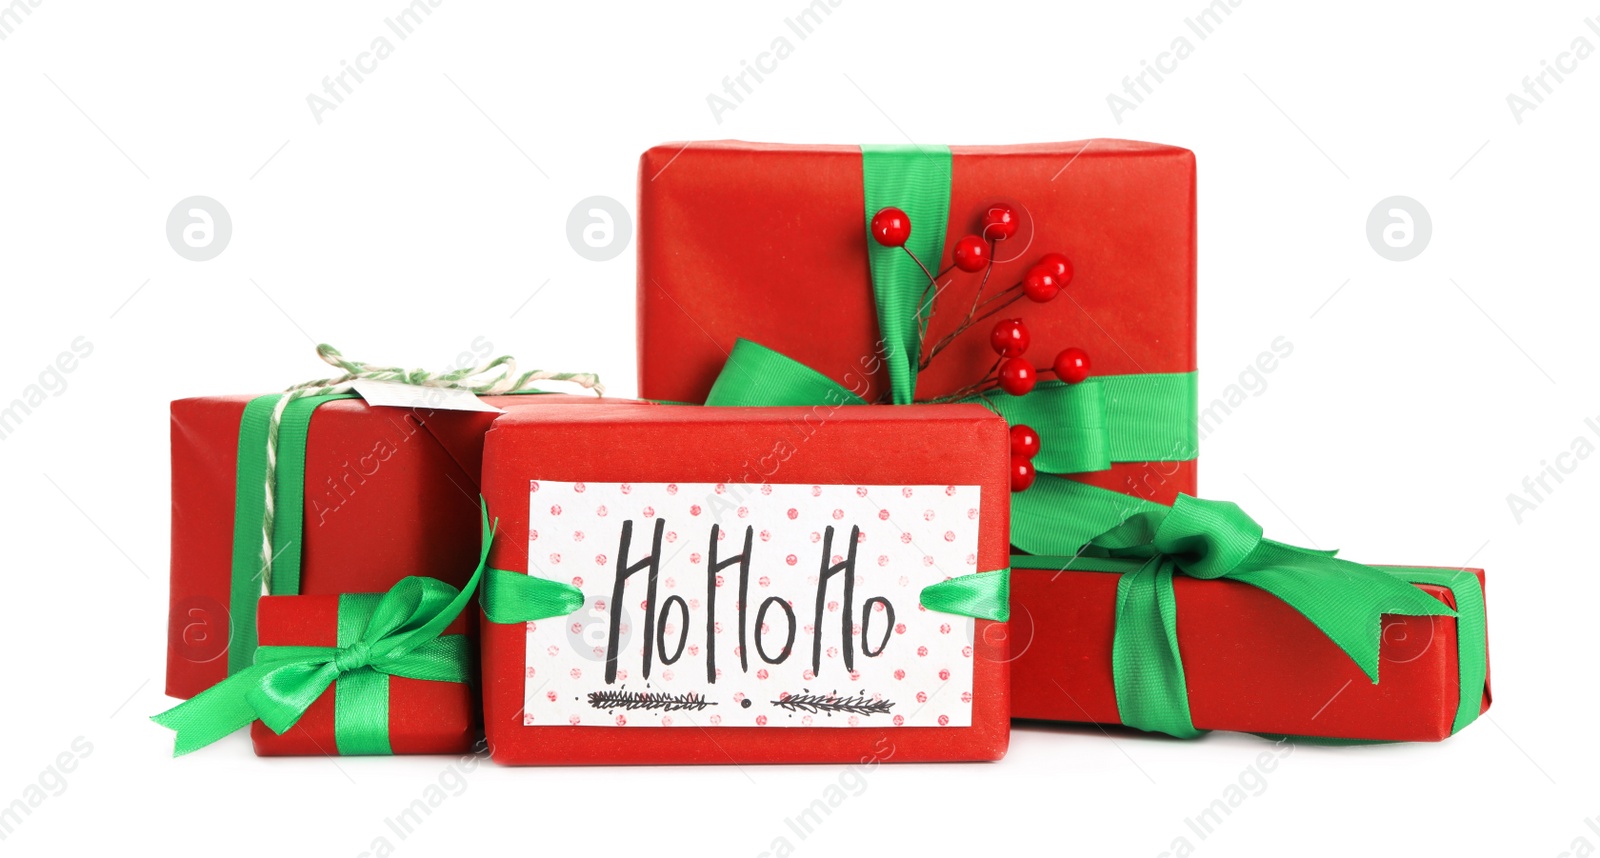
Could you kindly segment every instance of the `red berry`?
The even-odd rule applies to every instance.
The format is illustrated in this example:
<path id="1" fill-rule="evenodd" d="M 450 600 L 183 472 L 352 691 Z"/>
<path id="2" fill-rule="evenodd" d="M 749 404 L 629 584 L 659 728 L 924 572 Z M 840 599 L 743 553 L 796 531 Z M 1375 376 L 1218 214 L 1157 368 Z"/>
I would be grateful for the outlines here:
<path id="1" fill-rule="evenodd" d="M 1090 376 L 1090 360 L 1088 354 L 1080 348 L 1071 347 L 1061 351 L 1056 357 L 1053 366 L 1055 373 L 1061 381 L 1071 384 L 1075 384 L 1083 381 Z"/>
<path id="2" fill-rule="evenodd" d="M 996 353 L 1004 357 L 1017 357 L 1025 352 L 1031 340 L 1030 334 L 1021 319 L 1004 319 L 996 323 L 991 334 L 991 346 Z"/>
<path id="3" fill-rule="evenodd" d="M 1018 424 L 1010 427 L 1010 443 L 1013 456 L 1031 460 L 1038 454 L 1041 444 L 1040 438 L 1037 432 L 1025 424 Z"/>
<path id="4" fill-rule="evenodd" d="M 987 266 L 991 260 L 990 245 L 979 235 L 967 235 L 958 240 L 952 249 L 952 260 L 954 265 L 963 271 L 970 272 L 976 272 Z"/>
<path id="5" fill-rule="evenodd" d="M 1012 208 L 1002 204 L 997 204 L 989 207 L 981 219 L 983 237 L 994 240 L 1001 240 L 1010 238 L 1016 233 L 1018 226 L 1018 220 Z"/>
<path id="6" fill-rule="evenodd" d="M 1058 286 L 1064 288 L 1071 282 L 1073 275 L 1073 267 L 1071 262 L 1064 254 L 1053 252 L 1045 255 L 1039 260 L 1038 264 L 1048 269 L 1055 275 Z"/>
<path id="7" fill-rule="evenodd" d="M 883 246 L 894 247 L 903 246 L 909 238 L 911 227 L 908 215 L 898 208 L 887 207 L 878 211 L 871 220 L 870 232 L 874 240 Z"/>
<path id="8" fill-rule="evenodd" d="M 999 386 L 1007 393 L 1014 396 L 1023 396 L 1034 388 L 1037 378 L 1035 369 L 1029 361 L 1020 357 L 1012 357 L 1004 360 L 999 368 Z"/>
<path id="9" fill-rule="evenodd" d="M 1036 474 L 1034 466 L 1030 460 L 1014 455 L 1011 460 L 1010 471 L 1010 483 L 1012 492 L 1019 492 L 1027 490 L 1034 482 Z"/>
<path id="10" fill-rule="evenodd" d="M 1035 265 L 1026 272 L 1022 281 L 1024 292 L 1030 300 L 1041 303 L 1051 301 L 1060 291 L 1060 285 L 1053 272 L 1043 265 Z"/>

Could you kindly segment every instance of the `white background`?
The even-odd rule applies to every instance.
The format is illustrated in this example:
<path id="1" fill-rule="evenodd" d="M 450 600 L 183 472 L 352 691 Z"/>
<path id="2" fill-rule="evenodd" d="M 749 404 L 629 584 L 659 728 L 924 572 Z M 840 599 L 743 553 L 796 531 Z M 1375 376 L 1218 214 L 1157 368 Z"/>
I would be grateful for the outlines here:
<path id="1" fill-rule="evenodd" d="M 591 263 L 568 246 L 565 219 L 577 200 L 603 194 L 633 207 L 637 153 L 660 141 L 732 137 L 765 141 L 998 143 L 1122 136 L 1189 146 L 1200 160 L 1202 398 L 1218 396 L 1279 335 L 1295 345 L 1265 387 L 1204 438 L 1203 492 L 1242 503 L 1276 536 L 1375 562 L 1487 566 L 1494 710 L 1442 745 L 1296 749 L 1196 852 L 1219 855 L 1329 852 L 1560 854 L 1595 815 L 1594 560 L 1584 542 L 1594 531 L 1600 461 L 1584 461 L 1519 524 L 1506 500 L 1600 416 L 1594 380 L 1597 57 L 1587 59 L 1519 124 L 1505 98 L 1588 30 L 1592 2 L 1510 6 L 1242 3 L 1137 109 L 1115 122 L 1105 97 L 1179 36 L 1204 3 L 844 3 L 734 111 L 714 119 L 705 97 L 782 34 L 803 3 L 527 4 L 446 2 L 335 110 L 315 123 L 305 97 L 366 48 L 403 3 L 41 3 L 0 44 L 0 286 L 5 302 L 0 402 L 19 394 L 78 335 L 95 351 L 0 447 L 6 565 L 0 620 L 7 652 L 0 804 L 19 796 L 80 735 L 94 749 L 2 846 L 37 855 L 154 841 L 163 850 L 358 854 L 387 831 L 383 822 L 445 778 L 453 789 L 398 853 L 617 852 L 756 854 L 788 835 L 798 854 L 831 855 L 890 845 L 906 854 L 995 854 L 1006 843 L 1083 854 L 1159 854 L 1270 745 L 1251 736 L 1213 735 L 1188 743 L 1091 728 L 1018 728 L 1008 758 L 995 765 L 877 767 L 804 842 L 784 822 L 849 775 L 836 768 L 474 770 L 458 781 L 446 758 L 256 760 L 242 734 L 180 761 L 166 759 L 172 737 L 144 717 L 160 709 L 166 601 L 168 399 L 202 393 L 261 392 L 323 374 L 312 344 L 328 340 L 358 358 L 420 366 L 448 364 L 479 335 L 531 365 L 599 371 L 620 395 L 634 392 L 633 252 Z M 209 263 L 181 259 L 166 242 L 163 223 L 176 201 L 200 193 L 222 201 L 234 220 L 231 244 Z M 1380 259 L 1364 237 L 1368 210 L 1395 193 L 1419 199 L 1433 215 L 1432 244 L 1410 263 Z"/>

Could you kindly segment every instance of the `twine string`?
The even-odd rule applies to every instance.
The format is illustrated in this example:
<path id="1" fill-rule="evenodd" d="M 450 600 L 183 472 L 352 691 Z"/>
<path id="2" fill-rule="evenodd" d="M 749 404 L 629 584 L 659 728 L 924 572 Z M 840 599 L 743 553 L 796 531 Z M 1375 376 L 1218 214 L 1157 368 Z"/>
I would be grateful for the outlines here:
<path id="1" fill-rule="evenodd" d="M 330 395 L 350 392 L 356 380 L 371 380 L 406 384 L 421 387 L 468 390 L 476 395 L 495 395 L 542 392 L 529 385 L 537 381 L 569 382 L 603 396 L 604 388 L 596 374 L 531 370 L 518 373 L 515 358 L 506 354 L 473 366 L 441 372 L 377 366 L 347 359 L 333 345 L 321 344 L 317 349 L 319 357 L 326 363 L 344 371 L 342 375 L 305 382 L 287 388 L 279 398 L 270 416 L 268 424 L 262 524 L 261 577 L 265 589 L 270 592 L 272 569 L 275 558 L 273 532 L 274 528 L 278 439 L 283 415 L 291 402 L 306 397 Z"/>

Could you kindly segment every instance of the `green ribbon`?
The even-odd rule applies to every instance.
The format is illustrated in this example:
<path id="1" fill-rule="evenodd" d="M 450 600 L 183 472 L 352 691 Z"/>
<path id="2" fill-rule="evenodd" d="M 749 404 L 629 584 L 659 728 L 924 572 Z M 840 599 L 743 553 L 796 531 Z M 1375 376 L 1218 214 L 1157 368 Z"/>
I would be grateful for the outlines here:
<path id="1" fill-rule="evenodd" d="M 889 371 L 893 404 L 908 404 L 913 401 L 924 330 L 920 321 L 927 317 L 933 298 L 927 275 L 917 259 L 936 265 L 943 255 L 945 233 L 949 212 L 952 156 L 948 147 L 908 145 L 861 145 L 866 240 L 880 330 L 882 355 Z M 880 209 L 893 206 L 907 212 L 912 230 L 904 248 L 882 246 L 870 238 L 870 220 Z"/>
<path id="2" fill-rule="evenodd" d="M 755 406 L 784 407 L 867 404 L 865 400 L 817 371 L 776 351 L 749 340 L 738 338 L 704 403 L 708 406 Z"/>
<path id="3" fill-rule="evenodd" d="M 1337 558 L 1333 552 L 1301 548 L 1262 538 L 1262 528 L 1231 502 L 1201 500 L 1182 494 L 1171 507 L 1066 480 L 1042 478 L 1027 492 L 1012 495 L 1013 543 L 1022 551 L 1042 555 L 1070 555 L 1104 571 L 1120 571 L 1113 648 L 1113 674 L 1120 716 L 1125 725 L 1186 738 L 1199 734 L 1190 717 L 1187 688 L 1177 638 L 1173 575 L 1232 580 L 1265 590 L 1302 614 L 1359 666 L 1373 683 L 1378 683 L 1382 615 L 1459 616 L 1457 612 L 1406 581 L 1384 571 Z"/>
<path id="4" fill-rule="evenodd" d="M 1005 623 L 1009 618 L 1009 587 L 1011 571 L 1009 567 L 998 571 L 967 574 L 926 586 L 920 591 L 919 599 L 922 606 L 932 611 Z"/>
<path id="5" fill-rule="evenodd" d="M 996 390 L 956 400 L 984 405 L 1014 424 L 1032 426 L 1041 437 L 1041 451 L 1034 461 L 1038 471 L 1063 475 L 1104 470 L 1114 461 L 1168 461 L 1192 458 L 1197 448 L 1196 373 L 1099 376 L 1075 385 L 1053 382 L 1042 383 L 1026 396 L 1015 397 Z M 860 396 L 798 361 L 750 340 L 738 339 L 704 403 L 709 406 L 836 406 L 868 404 Z"/>
<path id="6" fill-rule="evenodd" d="M 330 685 L 335 685 L 335 737 L 340 754 L 389 754 L 387 676 L 446 682 L 472 682 L 472 652 L 466 636 L 441 634 L 469 602 L 484 572 L 493 532 L 485 511 L 479 564 L 464 588 L 459 590 L 439 580 L 415 576 L 404 578 L 382 596 L 340 597 L 338 646 L 269 646 L 256 649 L 255 664 L 183 703 L 153 717 L 158 724 L 176 731 L 175 756 L 186 754 L 210 744 L 258 719 L 279 735 L 290 729 Z"/>
<path id="7" fill-rule="evenodd" d="M 1456 602 L 1456 618 L 1458 693 L 1457 709 L 1451 731 L 1452 736 L 1474 721 L 1482 713 L 1482 700 L 1487 679 L 1486 605 L 1481 582 L 1477 576 L 1463 569 L 1438 569 L 1403 567 L 1373 567 L 1414 584 L 1425 584 L 1449 589 Z"/>
<path id="8" fill-rule="evenodd" d="M 230 629 L 228 660 L 230 675 L 249 668 L 257 647 L 256 612 L 263 585 L 261 546 L 265 476 L 267 471 L 269 426 L 272 412 L 284 393 L 256 397 L 247 404 L 241 419 L 236 466 L 234 527 L 229 609 Z M 356 397 L 354 393 L 302 397 L 289 403 L 282 417 L 278 435 L 275 515 L 273 525 L 275 556 L 270 590 L 273 595 L 293 595 L 299 592 L 302 541 L 306 440 L 313 411 L 325 402 Z"/>
<path id="9" fill-rule="evenodd" d="M 369 667 L 343 673 L 333 686 L 335 695 L 334 724 L 336 749 L 340 755 L 392 755 L 389 737 L 389 675 Z M 344 594 L 339 597 L 336 645 L 343 651 L 363 642 L 384 596 L 379 594 Z"/>
<path id="10" fill-rule="evenodd" d="M 482 604 L 485 615 L 490 621 L 499 624 L 519 623 L 567 615 L 581 608 L 585 597 L 580 589 L 568 583 L 512 571 L 490 568 L 487 573 Z"/>

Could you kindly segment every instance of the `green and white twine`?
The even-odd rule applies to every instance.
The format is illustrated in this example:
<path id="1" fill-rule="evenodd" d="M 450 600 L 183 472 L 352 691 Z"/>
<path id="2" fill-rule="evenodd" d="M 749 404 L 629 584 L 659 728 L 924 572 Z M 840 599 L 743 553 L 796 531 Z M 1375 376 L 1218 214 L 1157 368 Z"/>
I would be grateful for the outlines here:
<path id="1" fill-rule="evenodd" d="M 340 376 L 310 381 L 287 388 L 277 401 L 268 422 L 262 529 L 261 563 L 263 584 L 269 591 L 274 557 L 273 544 L 278 438 L 283 415 L 290 402 L 301 398 L 350 392 L 356 380 L 372 380 L 425 387 L 467 390 L 477 395 L 493 395 L 543 392 L 527 385 L 535 381 L 555 381 L 570 382 L 603 396 L 604 388 L 596 374 L 531 370 L 518 374 L 514 357 L 504 355 L 478 365 L 444 372 L 433 372 L 395 367 L 379 367 L 347 359 L 332 345 L 320 344 L 317 350 L 322 361 L 345 371 Z"/>

